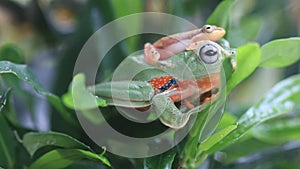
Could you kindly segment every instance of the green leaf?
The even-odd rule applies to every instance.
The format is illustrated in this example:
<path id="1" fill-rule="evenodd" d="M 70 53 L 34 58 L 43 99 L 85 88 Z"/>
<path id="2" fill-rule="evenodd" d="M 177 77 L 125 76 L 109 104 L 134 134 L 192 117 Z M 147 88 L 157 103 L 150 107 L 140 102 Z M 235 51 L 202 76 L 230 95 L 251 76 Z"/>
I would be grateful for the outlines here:
<path id="1" fill-rule="evenodd" d="M 214 134 L 212 136 L 205 140 L 201 143 L 200 144 L 197 151 L 198 153 L 196 154 L 200 154 L 201 152 L 206 151 L 214 145 L 220 141 L 232 131 L 237 128 L 237 125 L 230 125 Z"/>
<path id="2" fill-rule="evenodd" d="M 31 129 L 25 127 L 20 124 L 18 120 L 17 116 L 15 112 L 10 104 L 9 102 L 7 105 L 7 99 L 8 101 L 11 95 L 12 88 L 8 88 L 3 94 L 0 99 L 0 111 L 7 122 L 10 126 L 12 128 L 18 132 L 18 133 L 20 132 L 21 133 L 31 131 Z M 13 77 L 15 77 L 14 75 Z M 3 79 L 3 76 L 2 77 Z"/>
<path id="3" fill-rule="evenodd" d="M 1 95 L 0 102 L 1 100 L 0 119 L 0 165 L 4 166 L 6 168 L 13 168 L 15 160 L 15 156 L 14 141 L 14 137 L 10 128 L 9 127 L 7 122 L 4 117 L 2 113 L 2 107 L 5 105 L 6 101 L 6 96 L 8 91 L 9 90 L 5 91 L 3 95 Z"/>
<path id="4" fill-rule="evenodd" d="M 12 131 L 10 129 L 7 123 L 2 114 L 0 114 L 0 158 L 0 164 L 6 168 L 13 168 L 15 160 L 14 142 L 13 137 Z"/>
<path id="5" fill-rule="evenodd" d="M 215 145 L 206 152 L 211 153 L 218 151 L 240 139 L 243 136 L 252 128 L 257 125 L 270 119 L 286 113 L 292 110 L 300 101 L 300 75 L 295 75 L 280 82 L 276 85 L 268 92 L 266 96 L 262 98 L 259 102 L 252 107 L 239 119 L 238 123 L 238 127 L 222 140 Z"/>
<path id="6" fill-rule="evenodd" d="M 115 18 L 119 18 L 124 16 L 132 14 L 137 13 L 143 12 L 143 3 L 144 1 L 131 0 L 127 1 L 121 0 L 112 0 L 109 2 L 111 2 Z M 127 23 L 125 24 L 121 24 L 123 25 L 118 28 L 125 32 L 126 33 L 135 32 L 139 32 L 142 27 L 141 26 L 142 18 L 140 17 L 138 17 L 134 20 L 126 20 Z M 138 36 L 132 36 L 134 37 L 130 37 L 127 39 L 125 41 L 127 45 L 128 52 L 126 53 L 131 53 L 137 50 L 137 44 L 139 39 Z"/>
<path id="7" fill-rule="evenodd" d="M 223 129 L 228 126 L 231 125 L 236 124 L 237 120 L 237 119 L 238 118 L 233 115 L 231 114 L 233 113 L 225 112 L 222 117 L 217 127 L 217 129 Z"/>
<path id="8" fill-rule="evenodd" d="M 203 132 L 203 130 L 207 120 L 210 108 L 210 106 L 203 111 L 202 110 L 201 115 L 197 115 L 196 121 L 195 122 L 192 128 L 189 133 L 184 149 L 184 155 L 186 159 L 187 160 L 183 160 L 188 162 L 189 158 L 194 159 L 196 155 L 196 151 L 195 150 L 197 147 L 200 139 Z"/>
<path id="9" fill-rule="evenodd" d="M 300 43 L 300 38 L 298 37 L 296 38 L 291 38 L 275 40 L 268 43 L 262 46 L 262 58 L 260 64 L 260 66 L 265 67 L 282 67 L 290 65 L 294 63 L 300 59 L 300 47 L 299 49 Z"/>
<path id="10" fill-rule="evenodd" d="M 252 130 L 252 135 L 256 138 L 267 143 L 276 144 L 281 144 L 286 142 L 300 139 L 300 119 L 288 118 L 279 118 L 267 122 L 256 127 Z"/>
<path id="11" fill-rule="evenodd" d="M 181 164 L 183 168 L 195 168 L 200 165 L 199 163 L 203 162 L 206 158 L 206 156 L 200 157 L 200 160 L 197 154 L 197 149 L 199 145 L 199 140 L 201 140 L 209 136 L 215 129 L 215 125 L 214 121 L 219 121 L 219 118 L 215 119 L 214 117 L 220 117 L 217 113 L 221 113 L 223 112 L 224 104 L 223 99 L 218 99 L 220 100 L 214 100 L 210 106 L 209 106 L 198 114 L 195 122 L 193 125 L 192 129 L 190 131 L 184 146 L 184 151 L 181 156 L 183 157 Z M 220 94 L 219 92 L 219 97 L 223 94 L 224 94 L 222 89 Z M 214 115 L 213 116 L 209 117 L 210 115 Z"/>
<path id="12" fill-rule="evenodd" d="M 91 150 L 89 147 L 68 135 L 61 133 L 53 132 L 39 133 L 31 132 L 24 135 L 22 143 L 30 155 L 33 156 L 35 152 L 41 148 L 48 146 L 55 146 L 63 148 L 71 148 L 76 149 Z"/>
<path id="13" fill-rule="evenodd" d="M 227 82 L 231 77 L 234 71 L 232 63 L 232 59 L 230 58 L 225 58 L 222 63 L 222 66 L 225 74 L 226 82 L 227 84 Z"/>
<path id="14" fill-rule="evenodd" d="M 74 76 L 73 81 L 70 86 L 69 89 L 68 93 L 67 93 L 62 97 L 64 104 L 70 108 L 80 110 L 87 110 L 92 109 L 98 107 L 98 106 L 103 107 L 107 106 L 106 103 L 106 101 L 97 96 L 92 95 L 86 88 L 85 83 L 85 78 L 84 74 L 76 74 L 78 75 Z"/>
<path id="15" fill-rule="evenodd" d="M 77 149 L 56 149 L 58 150 L 53 150 L 45 154 L 35 161 L 29 168 L 30 169 L 42 169 L 40 168 L 47 169 L 61 169 L 66 167 L 81 159 L 87 159 L 95 161 L 100 162 L 110 167 L 110 163 L 104 156 L 93 153 L 88 151 Z"/>
<path id="16" fill-rule="evenodd" d="M 250 17 L 248 16 L 242 20 L 241 21 L 238 25 L 229 29 L 228 32 L 227 37 L 228 41 L 230 41 L 231 46 L 236 47 L 240 46 L 254 40 L 259 32 L 261 26 L 261 22 L 262 22 L 260 17 Z"/>
<path id="17" fill-rule="evenodd" d="M 243 138 L 249 136 L 245 136 L 242 138 L 237 142 L 229 146 L 222 150 L 222 152 L 226 153 L 226 158 L 224 162 L 227 163 L 231 163 L 237 160 L 238 158 L 245 157 L 252 155 L 252 154 L 261 152 L 267 150 L 271 150 L 269 149 L 274 148 L 274 145 L 268 144 L 252 137 L 248 138 Z"/>
<path id="18" fill-rule="evenodd" d="M 24 57 L 24 56 L 21 51 L 16 45 L 12 44 L 6 44 L 2 46 L 1 45 L 0 52 L 0 61 L 7 60 L 5 61 L 10 61 L 16 63 L 23 63 L 25 58 Z"/>
<path id="19" fill-rule="evenodd" d="M 92 161 L 84 160 L 80 160 L 82 161 L 78 161 L 74 163 L 66 168 L 63 169 L 105 169 L 109 167 L 103 167 L 103 164 L 99 164 L 99 163 Z M 114 166 L 113 166 L 110 168 L 118 168 Z M 118 164 L 120 163 L 118 160 Z"/>
<path id="20" fill-rule="evenodd" d="M 12 129 L 19 134 L 21 134 L 21 135 L 27 132 L 32 131 L 32 129 L 30 129 L 22 125 L 19 121 L 17 115 L 13 106 L 14 102 L 9 102 L 6 104 L 7 101 L 5 100 L 10 100 L 10 98 L 12 94 L 13 91 L 15 95 L 17 90 L 18 91 L 19 90 L 14 87 L 11 86 L 15 86 L 13 85 L 8 85 L 6 86 L 10 86 L 4 93 L 1 99 L 0 100 L 0 110 L 3 115 L 7 121 L 7 122 Z M 9 75 L 9 78 L 13 78 L 13 81 L 19 84 L 19 81 L 16 76 L 15 76 L 11 74 L 5 74 L 6 75 L 1 75 L 3 81 Z M 23 97 L 25 98 L 22 99 L 25 99 L 30 100 L 30 98 Z M 33 95 L 23 95 L 29 97 Z M 22 90 L 20 89 L 19 89 L 20 91 Z"/>
<path id="21" fill-rule="evenodd" d="M 52 104 L 61 114 L 64 119 L 73 124 L 77 123 L 76 122 L 75 117 L 70 114 L 65 108 L 60 99 L 60 98 L 46 90 L 46 89 L 42 87 L 38 80 L 31 70 L 26 65 L 16 64 L 13 63 L 8 61 L 0 61 L 0 74 L 9 73 L 13 74 L 19 78 L 21 80 L 31 85 L 35 90 L 37 92 L 40 94 L 45 96 Z"/>
<path id="22" fill-rule="evenodd" d="M 160 155 L 152 156 L 154 157 L 145 158 L 144 163 L 144 169 L 170 169 L 172 168 L 172 164 L 174 160 L 176 153 L 176 151 L 172 149 L 173 150 L 171 150 Z"/>
<path id="23" fill-rule="evenodd" d="M 9 94 L 11 90 L 10 88 L 8 89 L 6 89 L 0 97 L 0 112 L 2 112 L 4 107 L 6 104 L 8 97 Z"/>
<path id="24" fill-rule="evenodd" d="M 220 27 L 227 28 L 230 22 L 230 17 L 232 9 L 232 7 L 235 2 L 235 0 L 223 0 L 217 7 L 214 11 L 210 16 L 206 22 L 207 24 L 216 25 Z"/>
<path id="25" fill-rule="evenodd" d="M 251 74 L 252 74 L 259 64 L 261 55 L 261 52 L 258 44 L 256 43 L 250 43 L 240 47 L 237 49 L 236 60 L 236 69 L 229 80 L 228 79 L 227 88 L 227 93 L 229 93 L 234 87 Z"/>
<path id="26" fill-rule="evenodd" d="M 62 97 L 63 103 L 68 107 L 72 109 L 79 110 L 82 114 L 83 116 L 94 124 L 100 124 L 103 120 L 99 118 L 96 114 L 91 110 L 98 107 L 104 107 L 108 106 L 106 100 L 94 95 L 89 91 L 87 89 L 85 85 L 85 78 L 84 74 L 76 74 L 78 75 L 74 76 L 73 80 L 69 87 L 68 93 L 64 94 Z"/>
<path id="27" fill-rule="evenodd" d="M 114 10 L 115 18 L 117 18 L 128 15 L 134 13 L 138 13 L 142 11 L 143 9 L 143 1 L 129 0 L 130 1 L 116 0 L 112 0 L 110 1 Z"/>

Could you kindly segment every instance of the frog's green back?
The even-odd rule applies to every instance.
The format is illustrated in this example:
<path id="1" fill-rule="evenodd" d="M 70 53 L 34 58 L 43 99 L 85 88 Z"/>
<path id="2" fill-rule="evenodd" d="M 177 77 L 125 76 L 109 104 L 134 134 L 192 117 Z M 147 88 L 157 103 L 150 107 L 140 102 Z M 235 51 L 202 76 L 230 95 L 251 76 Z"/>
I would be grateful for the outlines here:
<path id="1" fill-rule="evenodd" d="M 143 53 L 139 53 L 135 55 L 128 56 L 118 67 L 114 73 L 113 79 L 114 81 L 127 80 L 140 80 L 149 81 L 156 77 L 162 76 L 171 75 L 179 79 L 186 80 L 195 80 L 200 79 L 207 76 L 211 73 L 216 73 L 220 72 L 221 62 L 219 61 L 213 64 L 207 64 L 203 63 L 197 54 L 193 51 L 185 51 L 173 56 L 169 59 L 165 61 L 169 64 L 165 66 L 159 65 L 151 65 L 144 62 L 144 57 Z"/>
<path id="2" fill-rule="evenodd" d="M 174 67 L 167 68 L 167 72 L 169 72 L 175 76 L 180 79 L 187 80 L 195 80 L 200 79 L 207 76 L 212 73 L 216 73 L 220 72 L 220 70 L 221 62 L 217 62 L 213 64 L 205 64 L 194 51 L 186 51 L 176 55 L 171 58 L 171 62 L 173 63 Z"/>

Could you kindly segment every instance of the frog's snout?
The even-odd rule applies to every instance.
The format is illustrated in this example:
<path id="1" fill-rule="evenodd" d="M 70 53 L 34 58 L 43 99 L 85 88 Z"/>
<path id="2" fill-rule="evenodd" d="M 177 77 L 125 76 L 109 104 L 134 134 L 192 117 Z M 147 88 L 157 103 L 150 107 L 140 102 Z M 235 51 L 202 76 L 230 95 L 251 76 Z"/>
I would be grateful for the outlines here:
<path id="1" fill-rule="evenodd" d="M 210 40 L 215 41 L 217 41 L 223 37 L 226 33 L 225 29 L 219 27 L 215 29 L 212 36 L 211 36 Z"/>
<path id="2" fill-rule="evenodd" d="M 217 28 L 216 33 L 219 34 L 220 37 L 223 37 L 226 33 L 225 29 L 221 28 Z"/>
<path id="3" fill-rule="evenodd" d="M 215 26 L 213 31 L 211 32 L 213 33 L 206 34 L 208 40 L 213 41 L 217 41 L 223 37 L 226 33 L 225 29 L 221 28 L 222 27 L 217 27 Z"/>

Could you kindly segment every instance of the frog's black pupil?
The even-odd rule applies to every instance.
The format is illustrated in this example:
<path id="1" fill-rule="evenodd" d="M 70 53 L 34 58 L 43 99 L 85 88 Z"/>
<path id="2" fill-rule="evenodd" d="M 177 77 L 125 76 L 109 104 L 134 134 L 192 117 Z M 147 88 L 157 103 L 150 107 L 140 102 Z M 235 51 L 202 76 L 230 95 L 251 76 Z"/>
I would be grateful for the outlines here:
<path id="1" fill-rule="evenodd" d="M 205 52 L 205 55 L 208 56 L 213 56 L 217 54 L 217 51 L 213 50 L 209 50 Z"/>
<path id="2" fill-rule="evenodd" d="M 211 29 L 211 27 L 209 26 L 207 27 L 205 28 L 207 29 Z"/>

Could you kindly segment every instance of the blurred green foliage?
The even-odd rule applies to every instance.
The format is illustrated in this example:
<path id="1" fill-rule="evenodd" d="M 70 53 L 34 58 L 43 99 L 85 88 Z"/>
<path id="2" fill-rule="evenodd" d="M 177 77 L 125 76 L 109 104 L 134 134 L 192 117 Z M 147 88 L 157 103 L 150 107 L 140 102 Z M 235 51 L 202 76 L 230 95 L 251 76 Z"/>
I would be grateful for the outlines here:
<path id="1" fill-rule="evenodd" d="M 60 0 L 8 0 L 0 2 L 0 149 L 0 168 L 47 168 L 71 168 L 176 168 L 180 166 L 186 168 L 209 168 L 236 169 L 259 168 L 270 169 L 274 168 L 287 169 L 299 168 L 300 153 L 299 132 L 300 123 L 299 102 L 300 91 L 299 76 L 300 66 L 299 62 L 300 38 L 300 2 L 296 0 L 275 0 L 271 2 L 267 0 L 227 0 L 219 1 L 197 0 L 148 0 L 144 1 L 136 0 L 102 0 L 78 0 L 74 1 Z M 140 12 L 162 12 L 172 14 L 186 19 L 200 27 L 206 23 L 219 25 L 225 28 L 227 32 L 225 39 L 229 41 L 231 47 L 237 48 L 237 68 L 235 72 L 226 72 L 227 81 L 228 101 L 225 112 L 214 133 L 210 135 L 205 134 L 205 128 L 209 111 L 205 110 L 197 117 L 196 122 L 188 136 L 176 147 L 160 155 L 143 159 L 131 159 L 110 154 L 95 144 L 80 127 L 72 106 L 72 98 L 68 92 L 72 79 L 77 83 L 77 88 L 84 92 L 84 78 L 73 79 L 73 70 L 78 55 L 85 42 L 93 33 L 106 24 L 120 17 Z M 162 35 L 144 34 L 125 39 L 112 48 L 104 59 L 98 70 L 97 82 L 108 81 L 118 64 L 132 52 L 143 48 L 144 43 L 156 41 Z M 105 102 L 99 98 L 97 104 L 105 107 Z M 132 25 L 132 29 L 140 29 L 138 22 Z M 153 130 L 160 131 L 163 126 L 159 126 Z M 87 99 L 94 96 L 85 95 Z M 145 132 L 143 128 L 138 132 Z M 42 104 L 41 100 L 47 102 Z"/>

